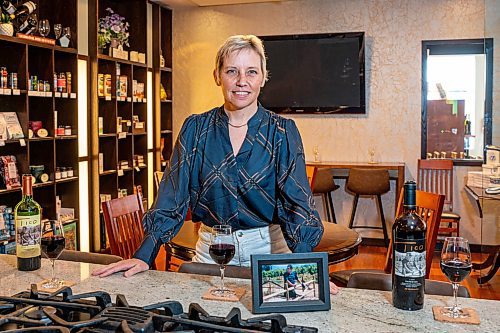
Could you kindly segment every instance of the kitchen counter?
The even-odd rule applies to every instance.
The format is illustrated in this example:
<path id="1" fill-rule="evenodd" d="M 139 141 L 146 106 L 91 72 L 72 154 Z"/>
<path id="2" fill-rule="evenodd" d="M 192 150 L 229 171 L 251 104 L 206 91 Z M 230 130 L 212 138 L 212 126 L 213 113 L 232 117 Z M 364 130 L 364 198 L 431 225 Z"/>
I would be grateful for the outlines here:
<path id="1" fill-rule="evenodd" d="M 370 332 L 498 332 L 500 321 L 498 314 L 499 301 L 459 298 L 459 305 L 475 308 L 481 317 L 481 326 L 448 324 L 433 321 L 432 305 L 451 305 L 452 297 L 426 296 L 424 310 L 413 312 L 398 310 L 391 305 L 391 294 L 387 292 L 353 289 L 342 289 L 339 295 L 331 296 L 332 308 L 329 312 L 311 312 L 284 314 L 290 324 L 318 327 L 319 332 L 361 332 L 369 328 Z M 241 286 L 249 290 L 239 303 L 222 302 L 202 300 L 201 295 L 210 287 L 218 284 L 220 278 L 216 277 L 157 271 L 149 271 L 125 279 L 120 273 L 106 278 L 98 278 L 90 276 L 90 272 L 101 265 L 61 261 L 55 264 L 57 277 L 78 282 L 72 288 L 74 293 L 79 293 L 102 290 L 111 294 L 114 300 L 115 294 L 124 294 L 131 305 L 142 306 L 170 299 L 179 301 L 186 311 L 190 303 L 197 302 L 212 315 L 225 316 L 234 305 L 240 308 L 244 319 L 251 317 L 251 289 L 249 280 L 226 279 L 229 286 Z M 32 272 L 21 272 L 16 269 L 16 256 L 0 255 L 0 295 L 9 296 L 27 289 L 30 285 L 50 276 L 50 262 L 44 259 L 40 270 Z"/>

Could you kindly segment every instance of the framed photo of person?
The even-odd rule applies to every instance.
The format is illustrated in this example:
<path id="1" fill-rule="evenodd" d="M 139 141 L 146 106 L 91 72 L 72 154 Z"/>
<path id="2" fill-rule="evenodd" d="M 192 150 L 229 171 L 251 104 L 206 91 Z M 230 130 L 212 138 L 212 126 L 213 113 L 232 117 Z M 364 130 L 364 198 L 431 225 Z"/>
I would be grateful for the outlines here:
<path id="1" fill-rule="evenodd" d="M 256 314 L 262 313 L 326 311 L 331 309 L 329 288 L 328 269 L 328 260 L 327 253 L 317 252 L 319 253 L 299 253 L 255 255 L 251 255 L 252 281 L 252 312 Z"/>

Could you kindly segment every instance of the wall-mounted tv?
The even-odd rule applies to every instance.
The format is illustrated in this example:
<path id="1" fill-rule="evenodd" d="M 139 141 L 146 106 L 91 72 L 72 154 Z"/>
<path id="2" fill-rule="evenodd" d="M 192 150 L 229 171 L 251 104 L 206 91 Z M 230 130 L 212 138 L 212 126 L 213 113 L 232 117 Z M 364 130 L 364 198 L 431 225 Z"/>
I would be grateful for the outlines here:
<path id="1" fill-rule="evenodd" d="M 359 32 L 345 33 L 314 34 L 298 35 L 262 36 L 268 60 L 267 65 L 270 77 L 261 92 L 259 99 L 263 106 L 278 113 L 325 113 L 340 114 L 366 113 L 365 92 L 365 74 L 364 33 Z"/>

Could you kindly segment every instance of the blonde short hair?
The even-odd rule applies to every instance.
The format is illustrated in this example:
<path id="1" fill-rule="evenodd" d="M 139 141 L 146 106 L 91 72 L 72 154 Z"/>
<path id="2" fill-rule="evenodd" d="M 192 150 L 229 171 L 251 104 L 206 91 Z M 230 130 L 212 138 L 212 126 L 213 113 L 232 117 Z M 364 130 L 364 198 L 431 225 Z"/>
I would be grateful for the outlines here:
<path id="1" fill-rule="evenodd" d="M 228 55 L 235 51 L 239 51 L 245 49 L 251 49 L 255 51 L 259 56 L 261 61 L 261 68 L 263 75 L 263 82 L 266 82 L 268 79 L 268 74 L 266 64 L 266 56 L 263 44 L 260 38 L 254 35 L 235 35 L 228 38 L 220 47 L 218 51 L 216 56 L 215 67 L 215 71 L 220 77 L 220 72 L 222 69 L 225 60 Z"/>

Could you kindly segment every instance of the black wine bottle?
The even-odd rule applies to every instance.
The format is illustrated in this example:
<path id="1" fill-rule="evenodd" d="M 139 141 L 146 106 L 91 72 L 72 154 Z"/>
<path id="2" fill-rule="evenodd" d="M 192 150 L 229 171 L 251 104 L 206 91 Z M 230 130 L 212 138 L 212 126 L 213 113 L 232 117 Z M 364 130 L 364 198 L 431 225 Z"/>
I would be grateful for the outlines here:
<path id="1" fill-rule="evenodd" d="M 33 13 L 36 10 L 37 6 L 33 1 L 27 1 L 18 7 L 16 11 L 10 15 L 11 19 L 15 19 L 20 17 L 29 15 Z"/>
<path id="2" fill-rule="evenodd" d="M 410 311 L 422 309 L 424 304 L 424 292 L 426 268 L 426 224 L 416 212 L 416 183 L 412 181 L 407 181 L 404 186 L 404 208 L 403 212 L 396 220 L 392 229 L 392 240 L 393 244 L 392 251 L 393 264 L 392 279 L 392 293 L 393 305 L 397 308 Z"/>
<path id="3" fill-rule="evenodd" d="M 40 217 L 41 209 L 37 202 L 33 201 L 32 179 L 32 175 L 23 175 L 22 182 L 22 200 L 16 206 L 14 211 L 16 234 L 16 246 L 17 266 L 20 271 L 30 271 L 39 269 L 41 265 L 41 247 L 40 243 L 41 235 L 41 228 Z"/>

